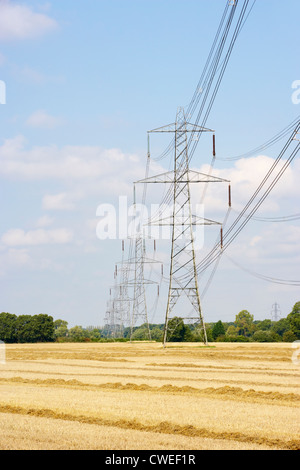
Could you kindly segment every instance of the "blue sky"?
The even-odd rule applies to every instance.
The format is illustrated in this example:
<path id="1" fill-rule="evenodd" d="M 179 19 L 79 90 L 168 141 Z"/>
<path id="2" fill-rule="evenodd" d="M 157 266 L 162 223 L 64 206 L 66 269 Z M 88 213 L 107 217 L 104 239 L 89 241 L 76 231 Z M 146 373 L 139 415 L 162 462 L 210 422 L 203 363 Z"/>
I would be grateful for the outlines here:
<path id="1" fill-rule="evenodd" d="M 96 236 L 96 210 L 100 203 L 116 204 L 120 195 L 132 196 L 132 182 L 144 176 L 147 146 L 147 131 L 174 121 L 178 106 L 186 106 L 194 93 L 225 6 L 225 0 L 206 1 L 202 0 L 88 0 L 18 1 L 0 0 L 0 79 L 6 83 L 6 104 L 0 106 L 0 200 L 1 214 L 0 247 L 0 268 L 1 310 L 19 314 L 47 313 L 68 321 L 69 325 L 102 325 L 115 265 L 121 256 L 121 241 L 99 241 Z M 262 144 L 298 117 L 300 106 L 292 102 L 292 83 L 300 78 L 298 55 L 299 36 L 298 1 L 260 0 L 255 5 L 239 37 L 207 125 L 216 130 L 218 158 L 242 154 Z M 232 321 L 240 310 L 247 309 L 258 319 L 267 318 L 275 301 L 279 303 L 284 316 L 289 313 L 300 294 L 297 288 L 269 284 L 240 271 L 224 257 L 203 303 L 205 321 Z M 300 243 L 299 221 L 284 224 L 249 224 L 227 254 L 246 268 L 265 275 L 287 279 L 299 279 Z M 283 145 L 284 141 L 251 159 L 234 162 L 215 161 L 216 175 L 232 180 L 234 209 L 240 210 L 260 181 Z M 299 213 L 299 158 L 294 163 L 261 210 L 261 215 L 274 217 Z M 210 162 L 208 141 L 194 154 L 194 167 L 205 169 Z M 205 209 L 207 216 L 214 214 L 220 195 L 210 192 Z M 161 295 L 161 310 L 153 321 L 163 321 L 164 299 Z M 165 261 L 168 247 L 162 243 L 158 248 Z M 208 248 L 216 233 L 205 235 Z M 154 151 L 159 150 L 159 144 L 153 141 Z"/>

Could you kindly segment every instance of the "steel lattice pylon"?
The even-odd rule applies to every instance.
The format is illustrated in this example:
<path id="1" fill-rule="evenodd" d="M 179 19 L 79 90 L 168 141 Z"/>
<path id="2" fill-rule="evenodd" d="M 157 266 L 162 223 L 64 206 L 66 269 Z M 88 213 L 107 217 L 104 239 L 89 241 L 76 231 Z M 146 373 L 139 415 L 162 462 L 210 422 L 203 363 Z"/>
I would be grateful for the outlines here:
<path id="1" fill-rule="evenodd" d="M 105 319 L 105 325 L 107 325 L 107 334 L 115 338 L 120 338 L 124 337 L 124 328 L 130 326 L 130 317 L 131 299 L 129 298 L 128 285 L 129 268 L 127 263 L 124 262 L 124 242 L 122 242 L 123 252 L 122 261 L 116 264 L 115 268 L 114 277 L 115 281 L 114 286 L 110 288 L 110 299 L 107 304 L 107 309 Z"/>
<path id="2" fill-rule="evenodd" d="M 194 171 L 189 170 L 188 139 L 189 133 L 196 136 L 205 132 L 214 132 L 213 130 L 187 123 L 183 108 L 177 111 L 176 123 L 150 131 L 152 133 L 174 133 L 174 170 L 141 181 L 138 183 L 171 183 L 173 187 L 173 203 L 171 216 L 163 217 L 151 222 L 152 225 L 170 225 L 172 229 L 172 235 L 169 288 L 166 312 L 163 341 L 164 347 L 168 340 L 171 326 L 176 329 L 176 321 L 170 322 L 170 320 L 176 318 L 186 320 L 203 331 L 203 340 L 207 345 L 207 336 L 201 306 L 196 266 L 195 242 L 193 228 L 197 225 L 213 225 L 218 223 L 193 214 L 191 201 L 190 184 L 195 183 L 225 182 L 226 180 Z M 181 311 L 177 315 L 175 307 L 183 297 L 188 297 L 194 313 L 186 315 Z"/>
<path id="3" fill-rule="evenodd" d="M 144 271 L 144 251 L 143 240 L 142 236 L 138 233 L 135 243 L 135 255 L 134 288 L 134 296 L 132 312 L 131 321 L 131 338 L 133 332 L 134 326 L 142 319 L 142 323 L 147 325 L 148 333 L 148 339 L 151 340 L 151 335 L 148 318 L 146 296 L 145 286 Z"/>

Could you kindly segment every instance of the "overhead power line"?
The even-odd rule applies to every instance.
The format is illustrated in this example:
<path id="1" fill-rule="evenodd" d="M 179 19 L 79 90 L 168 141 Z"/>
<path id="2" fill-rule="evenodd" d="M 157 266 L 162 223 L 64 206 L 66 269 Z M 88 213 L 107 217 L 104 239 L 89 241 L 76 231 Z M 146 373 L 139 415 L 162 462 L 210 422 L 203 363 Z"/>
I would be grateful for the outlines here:
<path id="1" fill-rule="evenodd" d="M 237 160 L 249 158 L 273 146 L 291 133 L 299 121 L 300 117 L 299 115 L 295 120 L 282 130 L 266 142 L 255 148 L 243 154 L 233 157 L 223 158 L 217 157 L 217 160 L 222 161 L 237 161 Z"/>
<path id="2" fill-rule="evenodd" d="M 267 183 L 272 174 L 279 163 L 289 149 L 294 139 L 295 133 L 299 132 L 300 126 L 300 120 L 298 126 L 291 136 L 278 157 L 265 177 L 249 201 L 236 219 L 232 224 L 223 237 L 224 243 L 222 249 L 220 243 L 216 244 L 209 254 L 197 265 L 198 274 L 202 273 L 206 269 L 220 256 L 220 252 L 224 252 L 231 244 L 252 218 L 262 204 L 273 189 L 299 152 L 300 148 L 300 143 L 297 144 L 295 148 L 291 151 L 290 155 L 282 167 L 273 179 L 263 194 L 259 198 L 257 202 L 255 202 L 259 194 Z M 250 210 L 249 214 L 246 212 Z M 254 203 L 254 206 L 251 208 Z"/>
<path id="3" fill-rule="evenodd" d="M 201 137 L 201 133 L 198 134 L 199 123 L 202 118 L 202 123 L 200 127 L 205 128 L 205 126 L 219 90 L 235 44 L 238 37 L 254 5 L 256 0 L 253 3 L 250 11 L 248 11 L 250 0 L 244 1 L 238 18 L 234 25 L 234 18 L 239 5 L 239 0 L 236 0 L 231 6 L 227 1 L 220 23 L 219 27 L 205 66 L 204 71 L 188 108 L 187 119 L 193 115 L 200 104 L 196 120 L 194 122 L 195 132 L 191 133 L 188 144 L 189 162 L 190 163 Z M 174 190 L 174 185 L 170 185 L 161 202 L 160 206 L 169 205 L 172 201 Z M 169 151 L 174 151 L 174 140 L 169 144 L 168 151 L 164 152 L 165 157 Z M 160 207 L 157 212 L 153 216 L 154 219 L 159 215 Z M 201 84 L 203 82 L 203 94 L 198 91 L 202 89 Z M 231 37 L 229 33 L 233 27 L 233 32 Z M 227 43 L 229 43 L 226 52 L 224 52 Z"/>
<path id="4" fill-rule="evenodd" d="M 242 266 L 241 265 L 241 264 L 237 262 L 227 255 L 226 256 L 235 266 L 254 277 L 261 279 L 270 283 L 285 285 L 289 286 L 298 287 L 300 286 L 300 281 L 298 280 L 286 280 L 268 276 L 260 274 Z"/>
<path id="5" fill-rule="evenodd" d="M 300 213 L 299 213 L 291 215 L 276 217 L 264 217 L 254 216 L 251 218 L 253 221 L 271 223 L 279 223 L 290 222 L 300 220 Z M 232 210 L 237 213 L 239 212 L 233 209 Z"/>

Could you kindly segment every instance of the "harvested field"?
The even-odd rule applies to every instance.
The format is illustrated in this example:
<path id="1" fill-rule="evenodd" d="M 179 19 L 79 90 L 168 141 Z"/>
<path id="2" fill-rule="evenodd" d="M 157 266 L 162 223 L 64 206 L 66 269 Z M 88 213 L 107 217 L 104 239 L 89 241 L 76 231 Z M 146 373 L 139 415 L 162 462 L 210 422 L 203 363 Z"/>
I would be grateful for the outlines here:
<path id="1" fill-rule="evenodd" d="M 205 347 L 199 343 L 187 344 L 171 344 L 164 350 L 159 343 L 138 343 L 80 344 L 6 345 L 6 364 L 0 364 L 0 420 L 1 426 L 0 449 L 38 449 L 159 450 L 163 449 L 182 450 L 217 450 L 222 449 L 243 450 L 300 450 L 300 367 L 292 362 L 293 349 L 290 344 L 276 343 L 265 344 L 251 343 L 240 344 L 216 343 Z"/>

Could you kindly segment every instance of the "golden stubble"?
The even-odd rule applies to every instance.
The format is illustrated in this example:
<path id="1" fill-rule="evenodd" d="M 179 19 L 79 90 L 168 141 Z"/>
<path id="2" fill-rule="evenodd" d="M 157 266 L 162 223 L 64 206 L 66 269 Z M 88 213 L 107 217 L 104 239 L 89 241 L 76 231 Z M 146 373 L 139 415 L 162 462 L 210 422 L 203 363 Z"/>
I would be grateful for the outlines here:
<path id="1" fill-rule="evenodd" d="M 0 365 L 0 418 L 1 426 L 0 449 L 11 449 L 137 449 L 300 449 L 300 396 L 299 391 L 300 367 L 292 361 L 293 350 L 290 344 L 240 344 L 216 343 L 204 348 L 200 343 L 186 344 L 171 344 L 164 350 L 159 343 L 142 343 L 6 345 L 6 365 Z"/>

